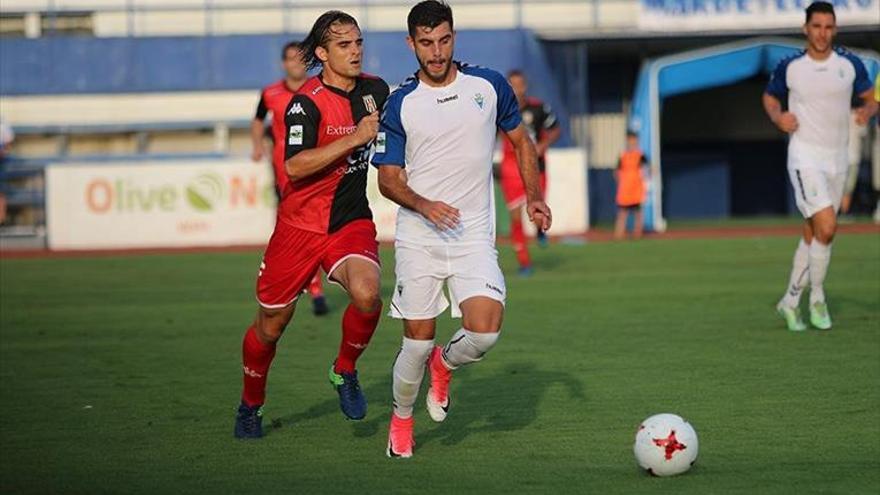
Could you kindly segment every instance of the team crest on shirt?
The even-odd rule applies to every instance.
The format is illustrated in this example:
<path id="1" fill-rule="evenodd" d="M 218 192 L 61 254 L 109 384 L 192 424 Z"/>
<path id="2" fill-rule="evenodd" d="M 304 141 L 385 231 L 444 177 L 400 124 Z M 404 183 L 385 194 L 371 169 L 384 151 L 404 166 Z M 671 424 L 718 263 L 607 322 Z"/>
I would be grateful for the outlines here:
<path id="1" fill-rule="evenodd" d="M 363 101 L 365 105 L 366 109 L 368 113 L 373 113 L 377 111 L 377 106 L 375 101 L 372 95 L 368 93 L 368 95 L 363 96 Z"/>
<path id="2" fill-rule="evenodd" d="M 484 103 L 484 98 L 482 94 L 480 93 L 476 93 L 473 98 L 475 102 L 482 111 Z"/>

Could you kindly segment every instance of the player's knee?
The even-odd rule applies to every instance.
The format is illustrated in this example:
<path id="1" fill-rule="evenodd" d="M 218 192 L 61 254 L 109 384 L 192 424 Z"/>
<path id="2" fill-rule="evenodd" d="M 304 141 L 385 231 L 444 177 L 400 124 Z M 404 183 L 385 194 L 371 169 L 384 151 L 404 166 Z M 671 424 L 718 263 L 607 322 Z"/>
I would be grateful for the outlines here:
<path id="1" fill-rule="evenodd" d="M 284 331 L 285 326 L 277 324 L 276 322 L 263 321 L 256 326 L 256 331 L 260 340 L 266 344 L 274 344 L 280 339 Z"/>
<path id="2" fill-rule="evenodd" d="M 503 316 L 503 312 L 489 311 L 476 315 L 467 313 L 463 319 L 463 327 L 471 331 L 481 333 L 495 333 L 499 332 L 502 324 Z"/>
<path id="3" fill-rule="evenodd" d="M 352 288 L 350 294 L 352 303 L 360 312 L 367 313 L 371 313 L 381 309 L 382 304 L 378 284 L 368 283 L 359 284 Z"/>
<path id="4" fill-rule="evenodd" d="M 833 241 L 836 231 L 836 225 L 832 223 L 828 224 L 822 225 L 814 229 L 814 238 L 823 244 L 828 245 Z"/>

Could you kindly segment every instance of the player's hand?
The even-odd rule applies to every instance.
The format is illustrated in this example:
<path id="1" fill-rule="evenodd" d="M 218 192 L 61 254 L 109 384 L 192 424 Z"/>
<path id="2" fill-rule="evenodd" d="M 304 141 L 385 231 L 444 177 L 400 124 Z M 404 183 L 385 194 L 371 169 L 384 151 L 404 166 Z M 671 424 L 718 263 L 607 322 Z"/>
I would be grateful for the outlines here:
<path id="1" fill-rule="evenodd" d="M 425 200 L 418 206 L 418 212 L 438 228 L 442 230 L 453 229 L 458 226 L 460 219 L 460 214 L 459 210 L 441 201 L 435 201 Z"/>
<path id="2" fill-rule="evenodd" d="M 795 132 L 798 128 L 798 121 L 796 117 L 792 112 L 786 112 L 782 113 L 775 123 L 780 130 L 787 133 L 791 133 Z"/>
<path id="3" fill-rule="evenodd" d="M 254 148 L 251 154 L 251 158 L 253 162 L 258 162 L 262 160 L 263 156 L 263 150 L 260 148 Z"/>
<path id="4" fill-rule="evenodd" d="M 527 206 L 527 213 L 529 218 L 537 228 L 546 231 L 550 229 L 552 222 L 552 215 L 549 207 L 542 199 L 537 201 L 530 201 Z"/>
<path id="5" fill-rule="evenodd" d="M 855 121 L 857 125 L 862 126 L 866 126 L 871 118 L 869 109 L 867 105 L 863 105 L 855 110 Z"/>
<path id="6" fill-rule="evenodd" d="M 360 146 L 369 142 L 377 136 L 379 127 L 379 116 L 378 112 L 374 112 L 362 118 L 358 123 L 356 131 L 353 135 L 356 142 L 356 146 Z"/>

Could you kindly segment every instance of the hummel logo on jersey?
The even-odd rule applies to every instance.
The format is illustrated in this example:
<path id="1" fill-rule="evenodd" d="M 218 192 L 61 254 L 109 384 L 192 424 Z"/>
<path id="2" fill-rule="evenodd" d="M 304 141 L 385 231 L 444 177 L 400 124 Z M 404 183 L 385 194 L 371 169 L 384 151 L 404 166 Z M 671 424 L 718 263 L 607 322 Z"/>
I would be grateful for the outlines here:
<path id="1" fill-rule="evenodd" d="M 457 100 L 458 98 L 458 94 L 450 96 L 443 98 L 437 98 L 437 102 L 438 104 L 442 104 L 447 102 Z"/>
<path id="2" fill-rule="evenodd" d="M 294 103 L 291 107 L 288 113 L 288 115 L 295 115 L 299 114 L 301 115 L 305 115 L 305 112 L 302 107 L 300 103 Z"/>
<path id="3" fill-rule="evenodd" d="M 475 102 L 479 107 L 481 110 L 483 109 L 484 99 L 483 95 L 480 93 L 478 93 L 473 96 Z"/>
<path id="4" fill-rule="evenodd" d="M 373 113 L 377 111 L 377 106 L 372 94 L 363 96 L 363 100 L 368 113 Z"/>
<path id="5" fill-rule="evenodd" d="M 252 378 L 263 378 L 263 375 L 260 374 L 255 371 L 250 369 L 246 366 L 244 366 L 243 369 L 244 374 Z"/>

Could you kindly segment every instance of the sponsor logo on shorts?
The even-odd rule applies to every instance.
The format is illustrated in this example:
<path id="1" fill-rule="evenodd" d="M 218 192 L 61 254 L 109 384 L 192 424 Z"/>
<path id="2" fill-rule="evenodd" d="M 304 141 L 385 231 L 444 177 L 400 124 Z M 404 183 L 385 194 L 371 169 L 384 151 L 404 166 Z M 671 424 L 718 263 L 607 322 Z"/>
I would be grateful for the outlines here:
<path id="1" fill-rule="evenodd" d="M 486 284 L 486 288 L 487 288 L 494 291 L 503 296 L 504 294 L 503 290 L 492 284 L 487 282 Z"/>

